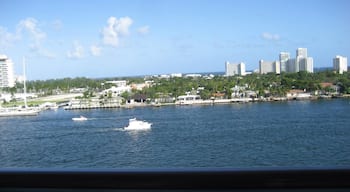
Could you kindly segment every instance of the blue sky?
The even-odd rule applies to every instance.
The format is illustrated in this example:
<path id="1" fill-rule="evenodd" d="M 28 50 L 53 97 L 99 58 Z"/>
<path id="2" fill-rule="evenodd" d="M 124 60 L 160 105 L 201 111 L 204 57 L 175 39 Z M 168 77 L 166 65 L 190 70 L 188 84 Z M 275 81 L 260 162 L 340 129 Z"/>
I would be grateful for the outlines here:
<path id="1" fill-rule="evenodd" d="M 225 61 L 245 63 L 247 70 L 257 69 L 259 60 L 277 60 L 279 52 L 288 51 L 293 58 L 298 47 L 308 47 L 308 55 L 314 58 L 314 67 L 332 67 L 332 59 L 335 55 L 350 56 L 350 1 L 344 0 L 240 0 L 130 0 L 126 1 L 110 0 L 73 0 L 59 0 L 55 1 L 43 0 L 0 0 L 1 9 L 0 16 L 0 54 L 5 54 L 15 62 L 15 74 L 22 73 L 22 57 L 25 56 L 27 61 L 27 78 L 31 80 L 71 77 L 111 77 L 179 73 L 210 72 L 223 72 L 225 68 Z"/>

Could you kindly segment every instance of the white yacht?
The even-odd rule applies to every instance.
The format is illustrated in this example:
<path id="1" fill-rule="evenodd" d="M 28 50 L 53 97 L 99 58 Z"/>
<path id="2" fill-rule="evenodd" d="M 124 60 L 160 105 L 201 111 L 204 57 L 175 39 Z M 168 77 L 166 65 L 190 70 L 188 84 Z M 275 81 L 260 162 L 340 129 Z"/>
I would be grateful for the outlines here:
<path id="1" fill-rule="evenodd" d="M 17 116 L 32 116 L 39 115 L 37 114 L 41 111 L 37 109 L 27 108 L 19 108 L 15 107 L 17 108 L 0 108 L 0 117 L 4 117 Z"/>
<path id="2" fill-rule="evenodd" d="M 23 82 L 24 86 L 24 107 L 8 107 L 4 108 L 0 106 L 0 117 L 20 116 L 31 116 L 38 115 L 38 114 L 41 110 L 38 108 L 32 107 L 28 107 L 27 104 L 26 88 L 26 84 L 25 65 L 25 60 L 23 57 L 23 72 L 24 78 Z"/>
<path id="3" fill-rule="evenodd" d="M 146 130 L 151 129 L 151 127 L 152 123 L 149 123 L 145 121 L 136 120 L 136 118 L 131 118 L 133 119 L 129 119 L 129 125 L 126 127 L 123 128 L 126 130 Z"/>

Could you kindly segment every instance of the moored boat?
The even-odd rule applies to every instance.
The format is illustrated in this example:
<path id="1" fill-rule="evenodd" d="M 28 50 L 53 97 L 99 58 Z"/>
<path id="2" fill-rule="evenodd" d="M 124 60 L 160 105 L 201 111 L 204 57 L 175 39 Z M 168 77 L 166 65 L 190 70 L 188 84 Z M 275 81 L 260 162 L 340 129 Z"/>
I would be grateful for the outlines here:
<path id="1" fill-rule="evenodd" d="M 27 108 L 0 108 L 0 117 L 4 117 L 19 116 L 32 116 L 39 115 L 37 114 L 41 111 L 37 109 Z"/>

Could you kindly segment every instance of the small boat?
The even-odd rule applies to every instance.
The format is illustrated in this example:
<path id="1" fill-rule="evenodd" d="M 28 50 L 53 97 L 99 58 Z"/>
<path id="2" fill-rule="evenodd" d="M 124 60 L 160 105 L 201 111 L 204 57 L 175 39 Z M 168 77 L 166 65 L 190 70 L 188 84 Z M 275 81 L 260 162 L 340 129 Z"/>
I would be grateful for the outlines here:
<path id="1" fill-rule="evenodd" d="M 85 121 L 88 119 L 86 118 L 87 117 L 82 116 L 78 117 L 72 118 L 73 121 Z"/>
<path id="2" fill-rule="evenodd" d="M 136 118 L 131 118 L 133 119 L 129 119 L 129 125 L 126 127 L 123 128 L 126 130 L 146 130 L 151 129 L 151 127 L 152 123 L 149 123 L 145 121 L 136 120 Z"/>

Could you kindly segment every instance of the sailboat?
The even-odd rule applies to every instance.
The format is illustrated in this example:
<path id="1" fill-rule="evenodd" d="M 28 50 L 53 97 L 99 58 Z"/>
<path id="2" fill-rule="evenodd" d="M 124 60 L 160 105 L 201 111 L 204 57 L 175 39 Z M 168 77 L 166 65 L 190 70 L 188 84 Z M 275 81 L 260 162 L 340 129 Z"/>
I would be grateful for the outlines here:
<path id="1" fill-rule="evenodd" d="M 38 114 L 40 111 L 40 109 L 36 108 L 32 108 L 28 107 L 27 103 L 26 88 L 26 84 L 25 65 L 25 59 L 23 56 L 23 65 L 24 83 L 24 107 L 8 107 L 4 108 L 0 106 L 0 117 L 19 116 L 31 116 L 38 115 Z"/>

